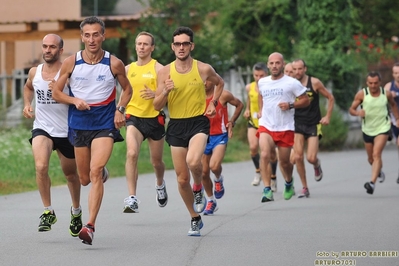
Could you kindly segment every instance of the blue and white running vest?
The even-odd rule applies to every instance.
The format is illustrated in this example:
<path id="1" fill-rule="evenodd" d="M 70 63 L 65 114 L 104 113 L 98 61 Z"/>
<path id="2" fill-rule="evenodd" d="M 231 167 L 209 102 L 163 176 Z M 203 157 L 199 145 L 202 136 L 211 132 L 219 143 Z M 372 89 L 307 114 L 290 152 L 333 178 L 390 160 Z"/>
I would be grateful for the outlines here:
<path id="1" fill-rule="evenodd" d="M 88 103 L 90 107 L 90 110 L 79 111 L 75 106 L 70 104 L 68 116 L 68 124 L 70 128 L 77 130 L 96 130 L 111 129 L 115 128 L 114 123 L 114 119 L 116 108 L 116 82 L 110 66 L 110 53 L 104 50 L 104 56 L 99 63 L 92 65 L 85 62 L 82 57 L 82 50 L 76 53 L 75 66 L 70 76 L 70 96 L 82 99 Z"/>

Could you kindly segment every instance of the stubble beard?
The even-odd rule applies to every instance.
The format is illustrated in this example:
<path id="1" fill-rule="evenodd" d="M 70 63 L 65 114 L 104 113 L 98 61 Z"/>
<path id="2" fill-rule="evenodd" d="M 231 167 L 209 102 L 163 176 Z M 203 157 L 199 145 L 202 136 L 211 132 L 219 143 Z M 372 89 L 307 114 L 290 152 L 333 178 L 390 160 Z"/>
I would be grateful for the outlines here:
<path id="1" fill-rule="evenodd" d="M 52 56 L 52 53 L 50 58 L 46 58 L 45 54 L 43 54 L 43 59 L 46 63 L 50 64 L 54 63 L 58 61 L 59 57 L 57 54 L 53 55 Z"/>

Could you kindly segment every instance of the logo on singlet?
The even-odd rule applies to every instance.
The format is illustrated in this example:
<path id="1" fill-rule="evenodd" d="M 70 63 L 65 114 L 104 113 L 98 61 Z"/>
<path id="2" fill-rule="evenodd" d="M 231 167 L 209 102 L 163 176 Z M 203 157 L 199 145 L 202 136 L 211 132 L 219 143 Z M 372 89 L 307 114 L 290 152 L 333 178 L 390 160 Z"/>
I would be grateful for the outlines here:
<path id="1" fill-rule="evenodd" d="M 96 80 L 97 81 L 105 81 L 106 75 L 99 75 Z"/>
<path id="2" fill-rule="evenodd" d="M 146 73 L 145 73 L 141 76 L 144 78 L 153 78 L 153 74 L 150 72 Z"/>
<path id="3" fill-rule="evenodd" d="M 196 78 L 194 78 L 193 81 L 189 82 L 188 85 L 191 86 L 195 86 L 203 84 L 202 80 L 201 82 L 198 82 Z"/>

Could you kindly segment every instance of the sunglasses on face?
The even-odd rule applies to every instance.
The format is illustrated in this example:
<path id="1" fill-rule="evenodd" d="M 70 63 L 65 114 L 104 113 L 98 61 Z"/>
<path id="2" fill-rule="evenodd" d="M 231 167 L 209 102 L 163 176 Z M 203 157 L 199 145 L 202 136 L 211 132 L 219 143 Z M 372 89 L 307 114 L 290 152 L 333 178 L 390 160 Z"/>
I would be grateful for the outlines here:
<path id="1" fill-rule="evenodd" d="M 186 47 L 190 46 L 192 43 L 190 42 L 174 42 L 173 45 L 175 47 L 182 47 L 180 46 Z"/>

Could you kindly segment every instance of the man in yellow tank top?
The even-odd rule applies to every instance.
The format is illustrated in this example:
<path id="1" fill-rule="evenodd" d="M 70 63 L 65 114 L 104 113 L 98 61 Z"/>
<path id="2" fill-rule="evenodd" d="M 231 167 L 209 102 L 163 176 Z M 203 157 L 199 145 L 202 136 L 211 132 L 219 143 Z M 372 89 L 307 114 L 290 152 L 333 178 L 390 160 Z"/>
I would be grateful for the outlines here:
<path id="1" fill-rule="evenodd" d="M 177 178 L 179 191 L 191 217 L 189 236 L 200 236 L 200 230 L 203 225 L 200 214 L 205 210 L 206 201 L 202 184 L 202 166 L 201 159 L 206 146 L 210 129 L 210 123 L 207 117 L 216 115 L 215 107 L 223 90 L 224 82 L 210 65 L 196 60 L 191 57 L 191 51 L 195 48 L 193 31 L 187 27 L 179 27 L 174 32 L 171 47 L 175 54 L 176 60 L 167 65 L 158 72 L 156 96 L 153 103 L 156 110 L 161 110 L 167 103 L 170 116 L 170 121 L 167 127 L 166 140 L 171 147 L 171 154 Z M 205 81 L 209 81 L 216 85 L 211 105 L 206 106 Z M 193 188 L 190 184 L 190 172 L 193 177 Z"/>
<path id="2" fill-rule="evenodd" d="M 152 34 L 145 32 L 140 32 L 137 36 L 135 42 L 135 47 L 137 55 L 137 61 L 130 64 L 125 67 L 127 76 L 132 87 L 134 88 L 132 96 L 126 108 L 126 141 L 127 149 L 125 169 L 129 195 L 124 201 L 125 206 L 123 212 L 126 213 L 137 213 L 139 201 L 137 197 L 137 191 L 138 169 L 137 167 L 141 144 L 147 138 L 150 151 L 151 159 L 156 178 L 156 198 L 159 206 L 162 207 L 166 206 L 168 199 L 164 179 L 165 166 L 162 157 L 164 144 L 165 128 L 165 118 L 164 113 L 155 110 L 153 104 L 153 100 L 155 96 L 157 73 L 163 66 L 150 56 L 155 48 L 155 40 Z"/>
<path id="3" fill-rule="evenodd" d="M 373 194 L 375 188 L 375 184 L 382 168 L 382 153 L 387 141 L 391 127 L 389 115 L 388 106 L 390 107 L 393 114 L 396 119 L 396 126 L 399 127 L 399 111 L 391 93 L 380 86 L 381 80 L 380 73 L 372 71 L 367 75 L 367 85 L 368 87 L 357 92 L 353 102 L 349 109 L 350 114 L 354 116 L 358 116 L 362 118 L 362 128 L 364 144 L 366 149 L 369 164 L 372 166 L 371 180 L 370 182 L 366 182 L 364 186 L 368 194 Z M 360 105 L 361 109 L 357 110 Z"/>

